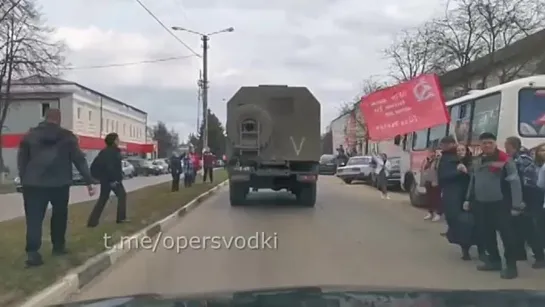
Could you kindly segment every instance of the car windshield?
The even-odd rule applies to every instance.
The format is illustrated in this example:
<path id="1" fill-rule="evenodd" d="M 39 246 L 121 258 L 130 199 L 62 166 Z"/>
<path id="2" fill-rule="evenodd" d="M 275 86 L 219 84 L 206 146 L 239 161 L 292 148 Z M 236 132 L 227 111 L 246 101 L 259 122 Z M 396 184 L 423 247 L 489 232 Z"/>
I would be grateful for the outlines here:
<path id="1" fill-rule="evenodd" d="M 320 162 L 323 163 L 325 163 L 334 162 L 335 156 L 333 155 L 324 155 L 320 158 Z"/>
<path id="2" fill-rule="evenodd" d="M 347 165 L 367 165 L 371 163 L 372 159 L 371 157 L 354 157 L 349 159 Z"/>

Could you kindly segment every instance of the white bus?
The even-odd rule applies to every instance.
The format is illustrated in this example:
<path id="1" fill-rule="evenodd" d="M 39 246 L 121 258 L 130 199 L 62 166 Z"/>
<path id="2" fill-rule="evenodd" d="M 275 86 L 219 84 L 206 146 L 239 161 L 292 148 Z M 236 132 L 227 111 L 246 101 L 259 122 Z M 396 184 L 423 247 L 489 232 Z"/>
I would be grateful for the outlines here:
<path id="1" fill-rule="evenodd" d="M 497 136 L 499 148 L 503 149 L 504 141 L 507 137 L 516 136 L 521 138 L 523 146 L 529 149 L 533 149 L 545 142 L 545 75 L 539 75 L 520 79 L 496 86 L 481 90 L 471 91 L 468 95 L 446 102 L 451 119 L 450 123 L 415 132 L 409 135 L 396 137 L 393 143 L 399 148 L 391 153 L 400 155 L 401 186 L 404 190 L 409 192 L 412 205 L 421 207 L 423 189 L 419 187 L 420 169 L 429 148 L 437 147 L 441 138 L 447 135 L 453 135 L 460 143 L 468 145 L 472 151 L 473 155 L 479 154 L 478 139 L 479 135 L 484 132 L 492 132 Z"/>

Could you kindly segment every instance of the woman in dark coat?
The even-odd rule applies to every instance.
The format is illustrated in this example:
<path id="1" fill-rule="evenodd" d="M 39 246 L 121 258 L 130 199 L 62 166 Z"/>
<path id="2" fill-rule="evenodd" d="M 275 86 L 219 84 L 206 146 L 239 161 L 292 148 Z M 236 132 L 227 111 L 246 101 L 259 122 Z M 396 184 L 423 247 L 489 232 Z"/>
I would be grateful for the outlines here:
<path id="1" fill-rule="evenodd" d="M 462 260 L 471 260 L 469 251 L 471 246 L 477 243 L 475 238 L 477 238 L 472 217 L 467 215 L 469 214 L 463 210 L 463 206 L 469 183 L 469 169 L 471 168 L 472 156 L 468 147 L 464 145 L 458 145 L 456 147 L 443 151 L 441 159 L 439 163 L 438 172 L 439 184 L 442 191 L 442 197 L 443 207 L 448 227 L 447 237 L 451 243 L 460 245 L 462 252 Z M 479 254 L 479 258 L 484 259 L 484 249 L 481 244 L 477 244 Z"/>

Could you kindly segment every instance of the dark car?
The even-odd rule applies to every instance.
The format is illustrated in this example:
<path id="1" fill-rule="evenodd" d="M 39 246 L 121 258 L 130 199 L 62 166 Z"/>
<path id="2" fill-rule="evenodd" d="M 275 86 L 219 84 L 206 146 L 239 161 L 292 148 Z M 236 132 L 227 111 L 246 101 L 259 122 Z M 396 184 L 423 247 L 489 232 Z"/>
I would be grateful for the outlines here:
<path id="1" fill-rule="evenodd" d="M 153 162 L 143 159 L 139 158 L 135 159 L 136 158 L 130 159 L 130 158 L 126 160 L 133 165 L 135 169 L 137 176 L 144 176 L 157 175 L 161 172 L 151 163 Z"/>
<path id="2" fill-rule="evenodd" d="M 73 171 L 72 178 L 72 186 L 81 186 L 86 185 L 88 184 L 84 181 L 83 177 L 75 167 L 73 167 L 72 173 Z M 16 186 L 16 191 L 20 193 L 22 192 L 22 187 L 20 183 L 20 178 L 18 177 L 17 176 L 14 180 L 14 182 Z"/>
<path id="3" fill-rule="evenodd" d="M 335 175 L 337 170 L 337 160 L 335 155 L 327 154 L 320 156 L 319 167 L 319 174 L 322 175 Z"/>

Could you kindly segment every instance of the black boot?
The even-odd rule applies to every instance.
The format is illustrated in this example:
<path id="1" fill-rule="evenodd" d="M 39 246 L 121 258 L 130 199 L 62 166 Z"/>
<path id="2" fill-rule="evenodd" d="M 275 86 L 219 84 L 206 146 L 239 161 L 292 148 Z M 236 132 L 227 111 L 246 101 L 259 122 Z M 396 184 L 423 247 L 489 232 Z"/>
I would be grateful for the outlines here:
<path id="1" fill-rule="evenodd" d="M 27 259 L 25 262 L 25 263 L 27 267 L 35 267 L 40 266 L 44 264 L 41 254 L 37 252 L 30 252 L 28 253 L 27 254 Z"/>
<path id="2" fill-rule="evenodd" d="M 503 279 L 514 279 L 518 277 L 518 270 L 516 265 L 516 261 L 515 263 L 508 263 L 505 268 L 501 270 L 500 277 Z"/>
<path id="3" fill-rule="evenodd" d="M 496 262 L 488 261 L 488 260 L 483 263 L 483 264 L 478 266 L 477 269 L 477 270 L 482 271 L 501 271 L 502 269 L 502 265 L 501 261 Z"/>
<path id="4" fill-rule="evenodd" d="M 537 260 L 532 264 L 532 268 L 537 269 L 544 269 L 545 267 L 545 260 Z"/>
<path id="5" fill-rule="evenodd" d="M 462 247 L 462 255 L 461 259 L 465 261 L 467 261 L 471 260 L 470 251 L 469 253 L 469 248 L 467 247 Z"/>
<path id="6" fill-rule="evenodd" d="M 63 246 L 59 246 L 61 247 L 53 247 L 52 254 L 55 256 L 60 256 L 68 254 L 70 252 Z"/>

